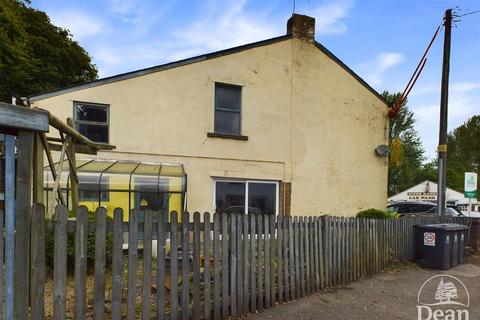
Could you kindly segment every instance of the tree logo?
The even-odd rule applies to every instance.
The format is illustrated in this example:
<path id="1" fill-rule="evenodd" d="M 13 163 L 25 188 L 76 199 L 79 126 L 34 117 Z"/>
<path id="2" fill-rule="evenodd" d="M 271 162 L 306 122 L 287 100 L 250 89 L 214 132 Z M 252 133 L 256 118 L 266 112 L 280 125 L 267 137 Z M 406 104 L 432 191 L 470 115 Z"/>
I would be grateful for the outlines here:
<path id="1" fill-rule="evenodd" d="M 468 309 L 470 302 L 470 297 L 467 289 L 461 280 L 453 276 L 441 274 L 432 277 L 425 281 L 418 292 L 417 301 L 417 314 L 419 320 L 442 319 L 462 319 L 469 320 L 469 313 Z"/>

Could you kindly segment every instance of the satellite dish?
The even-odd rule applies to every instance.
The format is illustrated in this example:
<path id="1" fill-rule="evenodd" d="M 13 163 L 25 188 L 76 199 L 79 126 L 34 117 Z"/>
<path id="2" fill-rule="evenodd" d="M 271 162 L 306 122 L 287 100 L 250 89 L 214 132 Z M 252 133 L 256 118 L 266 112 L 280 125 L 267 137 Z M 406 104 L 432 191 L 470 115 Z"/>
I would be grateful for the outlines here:
<path id="1" fill-rule="evenodd" d="M 380 145 L 375 148 L 375 152 L 378 156 L 382 156 L 383 157 L 388 156 L 389 152 L 390 152 L 390 148 L 386 145 L 382 144 L 383 145 Z"/>

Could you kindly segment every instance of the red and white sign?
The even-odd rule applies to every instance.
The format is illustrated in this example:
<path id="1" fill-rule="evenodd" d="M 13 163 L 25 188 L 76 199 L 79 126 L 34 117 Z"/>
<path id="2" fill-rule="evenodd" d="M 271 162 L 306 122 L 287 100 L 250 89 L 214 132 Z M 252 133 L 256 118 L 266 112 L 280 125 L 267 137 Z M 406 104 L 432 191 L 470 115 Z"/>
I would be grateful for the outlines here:
<path id="1" fill-rule="evenodd" d="M 435 246 L 435 233 L 431 232 L 424 232 L 424 245 L 429 246 Z"/>

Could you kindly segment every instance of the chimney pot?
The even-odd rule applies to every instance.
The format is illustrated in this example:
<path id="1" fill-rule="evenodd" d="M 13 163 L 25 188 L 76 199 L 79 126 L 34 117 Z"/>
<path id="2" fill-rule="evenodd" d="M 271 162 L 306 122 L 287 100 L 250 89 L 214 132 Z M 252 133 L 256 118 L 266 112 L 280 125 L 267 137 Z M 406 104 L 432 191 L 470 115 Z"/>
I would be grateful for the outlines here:
<path id="1" fill-rule="evenodd" d="M 316 41 L 315 40 L 315 18 L 304 15 L 297 14 L 293 14 L 289 19 L 287 23 L 287 34 L 300 39 L 312 42 Z"/>

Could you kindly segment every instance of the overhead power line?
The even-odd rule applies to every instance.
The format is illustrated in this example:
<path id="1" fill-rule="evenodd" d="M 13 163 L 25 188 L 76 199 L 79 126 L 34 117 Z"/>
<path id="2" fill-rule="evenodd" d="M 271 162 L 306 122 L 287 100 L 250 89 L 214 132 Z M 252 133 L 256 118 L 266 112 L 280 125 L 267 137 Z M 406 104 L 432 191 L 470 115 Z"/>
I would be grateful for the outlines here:
<path id="1" fill-rule="evenodd" d="M 469 15 L 471 15 L 475 14 L 480 13 L 480 10 L 475 10 L 477 11 L 473 11 L 462 14 L 454 14 L 454 17 L 461 17 Z"/>

